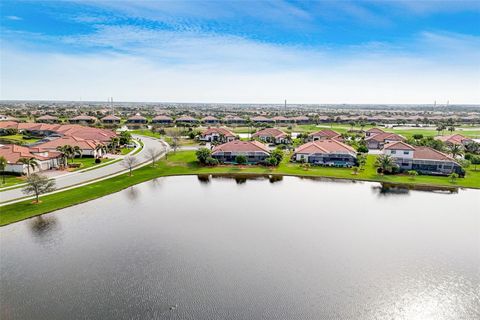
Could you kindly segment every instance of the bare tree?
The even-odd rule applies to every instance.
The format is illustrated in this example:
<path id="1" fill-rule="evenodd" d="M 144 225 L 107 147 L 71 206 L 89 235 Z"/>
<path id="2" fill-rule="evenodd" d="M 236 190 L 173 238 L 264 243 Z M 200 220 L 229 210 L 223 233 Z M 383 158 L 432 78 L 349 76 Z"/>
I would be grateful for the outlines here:
<path id="1" fill-rule="evenodd" d="M 122 166 L 129 170 L 129 176 L 132 176 L 132 171 L 133 169 L 139 162 L 137 158 L 132 156 L 126 156 L 121 163 Z"/>
<path id="2" fill-rule="evenodd" d="M 153 148 L 148 148 L 146 151 L 146 158 L 151 160 L 152 162 L 152 166 L 155 167 L 155 164 L 158 159 L 162 154 L 162 150 Z"/>
<path id="3" fill-rule="evenodd" d="M 48 177 L 34 173 L 27 177 L 26 181 L 27 185 L 22 189 L 23 193 L 27 194 L 34 194 L 36 198 L 36 202 L 39 203 L 39 196 L 42 194 L 54 191 L 55 189 L 55 180 L 49 180 Z"/>
<path id="4" fill-rule="evenodd" d="M 180 145 L 180 139 L 181 133 L 177 130 L 173 130 L 171 133 L 172 141 L 170 144 L 174 152 L 176 152 L 176 151 Z"/>

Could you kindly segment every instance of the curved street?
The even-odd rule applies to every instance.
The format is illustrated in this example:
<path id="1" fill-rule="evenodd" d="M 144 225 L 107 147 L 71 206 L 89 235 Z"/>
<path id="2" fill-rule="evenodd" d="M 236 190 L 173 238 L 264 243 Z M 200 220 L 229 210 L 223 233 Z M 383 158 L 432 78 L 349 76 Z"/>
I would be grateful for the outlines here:
<path id="1" fill-rule="evenodd" d="M 121 161 L 98 168 L 82 172 L 80 171 L 57 176 L 52 178 L 56 183 L 56 192 L 61 191 L 65 189 L 69 189 L 83 185 L 88 184 L 127 172 L 128 170 L 122 165 Z M 146 156 L 147 149 L 156 149 L 163 150 L 164 154 L 169 145 L 162 140 L 145 136 L 133 135 L 134 138 L 143 142 L 144 146 L 142 150 L 136 154 L 132 156 L 138 159 L 139 163 L 138 167 L 146 164 L 150 161 Z M 0 206 L 13 203 L 20 200 L 25 200 L 26 195 L 22 192 L 22 188 L 16 188 L 0 192 Z"/>

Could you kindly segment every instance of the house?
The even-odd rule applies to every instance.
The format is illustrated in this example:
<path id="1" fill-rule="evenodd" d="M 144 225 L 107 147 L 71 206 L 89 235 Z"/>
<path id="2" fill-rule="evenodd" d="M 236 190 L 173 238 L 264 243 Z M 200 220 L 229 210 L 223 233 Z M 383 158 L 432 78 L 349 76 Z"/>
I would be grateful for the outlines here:
<path id="1" fill-rule="evenodd" d="M 178 124 L 196 124 L 200 121 L 199 120 L 194 118 L 190 116 L 182 116 L 178 118 L 174 121 Z"/>
<path id="2" fill-rule="evenodd" d="M 286 124 L 292 122 L 292 120 L 286 117 L 282 116 L 275 116 L 277 117 L 273 117 L 272 120 L 277 124 Z"/>
<path id="3" fill-rule="evenodd" d="M 242 117 L 228 115 L 224 118 L 224 122 L 230 124 L 244 124 L 246 122 L 245 119 L 241 118 Z"/>
<path id="4" fill-rule="evenodd" d="M 40 117 L 36 119 L 36 122 L 51 124 L 59 123 L 60 121 L 61 120 L 57 117 L 48 115 L 43 115 L 45 116 L 40 116 Z"/>
<path id="5" fill-rule="evenodd" d="M 67 145 L 74 147 L 79 147 L 82 156 L 101 157 L 103 154 L 103 150 L 96 148 L 100 145 L 104 145 L 100 141 L 96 140 L 89 139 L 85 139 L 74 136 L 64 136 L 59 138 L 42 143 L 35 146 L 35 147 L 43 150 L 52 151 L 56 151 L 58 147 L 61 147 Z"/>
<path id="6" fill-rule="evenodd" d="M 232 141 L 236 139 L 236 135 L 232 132 L 229 130 L 225 128 L 208 128 L 208 129 L 202 132 L 199 137 L 199 140 L 204 141 L 211 142 L 218 141 L 223 143 Z"/>
<path id="7" fill-rule="evenodd" d="M 247 163 L 252 164 L 256 164 L 264 162 L 266 158 L 270 157 L 270 152 L 267 146 L 257 141 L 247 141 L 236 140 L 229 142 L 216 146 L 212 151 L 212 157 L 216 159 L 222 163 L 235 163 L 237 155 L 242 155 L 246 157 Z"/>
<path id="8" fill-rule="evenodd" d="M 102 123 L 105 124 L 111 125 L 116 124 L 120 124 L 121 120 L 121 118 L 117 116 L 113 115 L 108 115 L 104 117 L 101 120 Z"/>
<path id="9" fill-rule="evenodd" d="M 87 125 L 91 125 L 97 122 L 97 118 L 96 118 L 92 116 L 82 115 L 80 115 L 73 118 L 69 119 L 69 122 L 73 124 L 80 124 Z"/>
<path id="10" fill-rule="evenodd" d="M 330 139 L 334 139 L 341 140 L 341 134 L 333 130 L 329 129 L 325 129 L 309 134 L 308 137 L 307 141 L 313 141 Z"/>
<path id="11" fill-rule="evenodd" d="M 268 124 L 268 123 L 272 124 L 275 122 L 271 119 L 267 118 L 263 116 L 258 116 L 256 117 L 252 117 L 251 120 L 252 122 L 259 123 L 264 123 Z"/>
<path id="12" fill-rule="evenodd" d="M 397 141 L 386 144 L 382 150 L 384 154 L 389 155 L 393 158 L 398 166 L 400 172 L 414 170 L 421 174 L 436 175 L 448 175 L 455 172 L 463 176 L 463 170 L 459 164 L 451 157 L 441 152 L 429 147 L 419 146 L 412 146 L 402 141 Z"/>
<path id="13" fill-rule="evenodd" d="M 284 144 L 289 143 L 290 139 L 288 135 L 284 132 L 278 129 L 274 128 L 266 128 L 257 132 L 252 135 L 253 138 L 257 138 L 267 143 Z"/>
<path id="14" fill-rule="evenodd" d="M 163 115 L 157 115 L 152 119 L 152 123 L 157 125 L 166 124 L 171 124 L 173 123 L 173 119 L 170 117 Z"/>
<path id="15" fill-rule="evenodd" d="M 139 114 L 135 114 L 137 115 L 130 116 L 127 120 L 127 124 L 134 125 L 143 125 L 148 123 L 147 118 L 144 117 Z"/>
<path id="16" fill-rule="evenodd" d="M 21 174 L 25 174 L 29 172 L 36 172 L 60 167 L 62 162 L 61 160 L 62 154 L 57 151 L 50 151 L 39 148 L 30 148 L 13 144 L 8 144 L 0 147 L 0 156 L 2 156 L 8 161 L 4 171 Z M 19 162 L 21 158 L 35 159 L 38 165 L 34 168 L 28 166 Z"/>
<path id="17" fill-rule="evenodd" d="M 61 125 L 56 124 L 40 123 L 18 123 L 17 125 L 17 129 L 19 132 L 23 132 L 33 136 L 39 137 L 43 137 L 52 135 L 56 133 L 56 129 Z"/>
<path id="18" fill-rule="evenodd" d="M 202 118 L 202 122 L 206 124 L 217 124 L 219 123 L 219 119 L 215 118 L 217 117 L 209 116 L 205 116 L 207 117 Z"/>
<path id="19" fill-rule="evenodd" d="M 365 131 L 366 138 L 367 137 L 368 137 L 372 136 L 376 134 L 384 133 L 386 132 L 381 129 L 377 128 L 371 128 Z"/>
<path id="20" fill-rule="evenodd" d="M 17 121 L 19 120 L 15 118 L 10 116 L 4 115 L 0 115 L 0 122 L 3 121 Z"/>
<path id="21" fill-rule="evenodd" d="M 366 138 L 367 148 L 370 149 L 382 149 L 384 145 L 388 143 L 400 141 L 404 141 L 406 140 L 404 137 L 394 133 L 382 132 L 384 133 L 379 133 L 371 135 L 370 136 Z"/>
<path id="22" fill-rule="evenodd" d="M 352 147 L 334 139 L 323 139 L 305 143 L 297 148 L 296 148 L 292 158 L 298 162 L 307 162 L 316 165 L 350 167 L 355 165 L 357 153 Z"/>
<path id="23" fill-rule="evenodd" d="M 449 145 L 455 145 L 453 144 L 460 145 L 466 145 L 472 142 L 473 142 L 473 140 L 464 136 L 460 134 L 454 134 L 450 135 L 442 136 L 437 136 L 433 139 L 441 141 L 446 144 Z"/>
<path id="24" fill-rule="evenodd" d="M 295 123 L 300 124 L 305 124 L 310 122 L 310 119 L 308 117 L 304 116 L 296 116 L 298 117 L 293 117 L 292 119 Z"/>

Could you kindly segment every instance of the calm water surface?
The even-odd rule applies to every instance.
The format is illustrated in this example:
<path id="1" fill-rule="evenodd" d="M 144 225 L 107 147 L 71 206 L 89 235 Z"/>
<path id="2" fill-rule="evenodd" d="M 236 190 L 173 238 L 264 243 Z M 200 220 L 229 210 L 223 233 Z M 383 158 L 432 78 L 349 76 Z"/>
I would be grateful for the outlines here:
<path id="1" fill-rule="evenodd" d="M 387 190 L 374 183 L 328 182 L 286 177 L 278 181 L 265 179 L 249 180 L 220 178 L 208 179 L 191 176 L 164 178 L 148 182 L 110 196 L 5 227 L 0 229 L 0 268 L 1 319 L 391 319 L 480 319 L 480 190 L 461 190 L 457 193 Z"/>

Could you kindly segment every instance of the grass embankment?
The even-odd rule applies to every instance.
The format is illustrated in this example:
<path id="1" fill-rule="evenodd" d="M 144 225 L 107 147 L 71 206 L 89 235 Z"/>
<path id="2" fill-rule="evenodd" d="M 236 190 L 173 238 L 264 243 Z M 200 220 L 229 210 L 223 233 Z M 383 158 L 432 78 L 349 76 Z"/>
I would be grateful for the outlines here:
<path id="1" fill-rule="evenodd" d="M 147 166 L 137 169 L 131 177 L 125 174 L 88 185 L 41 197 L 42 203 L 33 205 L 31 200 L 26 200 L 18 203 L 0 207 L 0 225 L 5 225 L 34 216 L 71 206 L 117 192 L 130 186 L 159 177 L 166 176 L 192 174 L 276 174 L 336 178 L 397 183 L 412 185 L 424 185 L 454 187 L 463 187 L 480 188 L 480 171 L 467 170 L 467 176 L 452 183 L 448 177 L 416 176 L 413 181 L 410 177 L 401 175 L 391 176 L 382 176 L 377 174 L 374 167 L 375 156 L 369 154 L 365 169 L 354 176 L 351 169 L 343 168 L 313 167 L 305 170 L 297 164 L 289 163 L 287 158 L 276 168 L 271 168 L 260 166 L 232 166 L 202 167 L 196 162 L 194 151 L 182 151 L 175 154 L 170 154 L 167 159 L 160 160 L 155 167 Z"/>
<path id="2" fill-rule="evenodd" d="M 0 188 L 10 187 L 15 185 L 25 183 L 25 177 L 23 176 L 19 176 L 5 175 L 4 177 L 0 177 Z M 3 179 L 5 179 L 5 183 L 3 183 Z"/>

